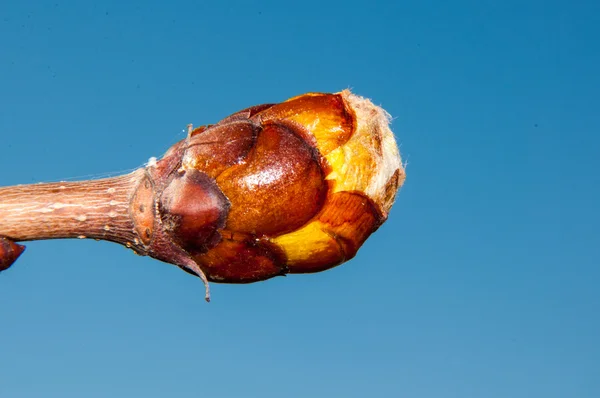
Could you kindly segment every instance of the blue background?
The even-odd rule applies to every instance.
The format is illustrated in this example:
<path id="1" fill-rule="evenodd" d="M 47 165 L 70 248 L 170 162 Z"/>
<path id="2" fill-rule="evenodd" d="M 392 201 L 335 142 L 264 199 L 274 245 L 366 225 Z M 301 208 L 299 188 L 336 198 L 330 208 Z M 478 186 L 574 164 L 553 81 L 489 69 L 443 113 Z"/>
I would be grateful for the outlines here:
<path id="1" fill-rule="evenodd" d="M 400 397 L 600 397 L 600 251 L 599 172 L 600 4 L 596 1 L 429 1 L 419 2 L 261 1 L 82 2 L 58 1 L 2 2 L 0 6 L 0 185 L 113 175 L 136 168 L 184 137 L 186 123 L 210 124 L 239 109 L 262 102 L 275 102 L 309 91 L 339 91 L 348 87 L 384 106 L 390 113 L 409 175 L 388 221 L 365 245 L 354 260 L 327 273 L 281 278 L 245 286 L 213 284 L 213 303 L 205 304 L 201 282 L 172 266 L 134 254 L 118 245 L 92 241 L 33 241 L 17 264 L 0 276 L 0 397 Z"/>

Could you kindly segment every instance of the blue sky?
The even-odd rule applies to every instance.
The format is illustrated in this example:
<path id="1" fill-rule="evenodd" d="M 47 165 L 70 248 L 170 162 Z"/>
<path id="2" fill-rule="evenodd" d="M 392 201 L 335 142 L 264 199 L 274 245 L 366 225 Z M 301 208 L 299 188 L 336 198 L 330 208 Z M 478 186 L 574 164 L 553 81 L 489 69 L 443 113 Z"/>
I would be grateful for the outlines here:
<path id="1" fill-rule="evenodd" d="M 600 393 L 600 232 L 598 153 L 600 141 L 600 3 L 593 1 L 549 1 L 301 2 L 261 1 L 81 2 L 56 0 L 0 3 L 0 134 L 2 146 L 0 185 L 72 179 L 132 170 L 184 137 L 186 123 L 210 124 L 241 108 L 265 102 L 275 102 L 309 91 L 339 91 L 348 87 L 384 106 L 394 117 L 393 125 L 409 175 L 388 220 L 350 263 L 320 274 L 292 276 L 244 286 L 213 284 L 213 303 L 204 303 L 202 282 L 173 267 L 132 253 L 115 244 L 90 241 L 34 241 L 12 269 L 0 275 L 0 387 L 1 397 L 308 397 L 598 397 Z"/>

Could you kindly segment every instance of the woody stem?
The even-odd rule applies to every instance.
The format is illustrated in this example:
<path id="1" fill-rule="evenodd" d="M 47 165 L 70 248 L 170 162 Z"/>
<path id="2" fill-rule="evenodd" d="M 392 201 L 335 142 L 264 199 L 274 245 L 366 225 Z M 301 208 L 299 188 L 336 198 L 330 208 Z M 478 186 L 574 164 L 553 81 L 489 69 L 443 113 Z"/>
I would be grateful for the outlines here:
<path id="1" fill-rule="evenodd" d="M 0 188 L 0 235 L 15 241 L 25 241 L 43 239 L 70 238 L 90 238 L 107 240 L 130 245 L 137 237 L 130 211 L 131 198 L 144 176 L 144 171 L 140 169 L 130 174 L 111 178 L 74 182 L 63 182 L 13 186 Z"/>

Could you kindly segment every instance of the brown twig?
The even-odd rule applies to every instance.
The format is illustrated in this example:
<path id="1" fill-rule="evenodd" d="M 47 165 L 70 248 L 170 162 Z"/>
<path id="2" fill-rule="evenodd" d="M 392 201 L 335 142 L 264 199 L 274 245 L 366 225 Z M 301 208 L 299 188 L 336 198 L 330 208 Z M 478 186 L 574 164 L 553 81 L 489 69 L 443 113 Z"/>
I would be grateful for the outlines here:
<path id="1" fill-rule="evenodd" d="M 130 174 L 112 178 L 75 182 L 64 182 L 24 185 L 0 188 L 0 235 L 15 241 L 26 241 L 44 239 L 69 238 L 90 238 L 107 240 L 130 245 L 137 239 L 129 209 L 132 195 L 144 175 L 143 170 L 138 170 Z"/>

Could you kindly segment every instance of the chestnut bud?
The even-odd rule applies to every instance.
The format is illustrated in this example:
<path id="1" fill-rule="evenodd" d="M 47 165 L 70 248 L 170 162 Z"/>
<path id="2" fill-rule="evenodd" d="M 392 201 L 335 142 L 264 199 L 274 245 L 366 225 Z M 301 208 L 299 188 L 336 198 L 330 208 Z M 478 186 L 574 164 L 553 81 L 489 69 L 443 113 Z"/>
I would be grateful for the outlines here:
<path id="1" fill-rule="evenodd" d="M 389 115 L 370 101 L 346 90 L 336 94 L 308 93 L 277 104 L 259 105 L 239 111 L 215 124 L 189 130 L 187 138 L 173 145 L 162 158 L 129 175 L 111 179 L 61 184 L 0 188 L 0 236 L 0 266 L 11 262 L 22 252 L 11 241 L 69 237 L 87 237 L 110 240 L 127 245 L 138 253 L 177 265 L 207 282 L 250 283 L 290 273 L 306 273 L 326 270 L 353 258 L 363 243 L 386 219 L 405 176 L 394 135 L 389 128 Z M 44 219 L 43 225 L 53 224 L 53 229 L 31 226 L 15 226 L 27 216 L 18 205 L 19 195 L 36 203 L 27 208 Z"/>

